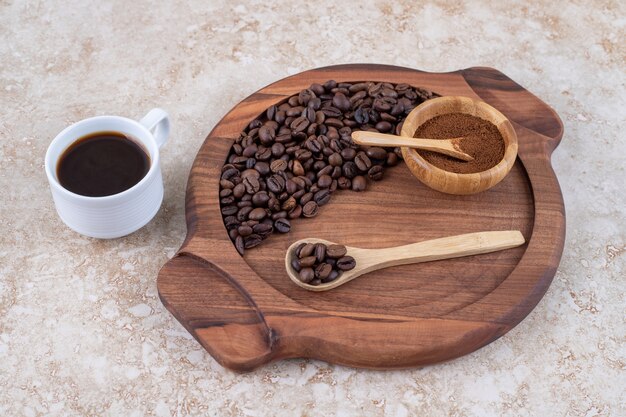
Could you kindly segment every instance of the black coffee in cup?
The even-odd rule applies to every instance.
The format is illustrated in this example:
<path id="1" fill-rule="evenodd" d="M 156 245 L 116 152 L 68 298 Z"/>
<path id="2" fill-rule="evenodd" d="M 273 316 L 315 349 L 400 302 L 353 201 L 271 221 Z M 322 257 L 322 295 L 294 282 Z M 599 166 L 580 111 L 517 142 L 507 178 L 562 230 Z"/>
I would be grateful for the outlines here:
<path id="1" fill-rule="evenodd" d="M 135 140 L 119 132 L 98 132 L 80 138 L 70 145 L 59 158 L 56 171 L 59 183 L 68 190 L 74 193 L 91 197 L 99 197 L 117 194 L 134 186 L 148 173 L 150 166 L 150 157 L 141 145 Z"/>

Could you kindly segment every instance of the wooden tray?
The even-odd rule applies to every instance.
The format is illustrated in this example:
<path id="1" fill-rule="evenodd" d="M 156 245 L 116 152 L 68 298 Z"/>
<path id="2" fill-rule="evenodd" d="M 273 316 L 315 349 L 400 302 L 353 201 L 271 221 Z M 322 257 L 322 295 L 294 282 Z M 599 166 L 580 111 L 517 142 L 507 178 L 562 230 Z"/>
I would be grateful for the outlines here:
<path id="1" fill-rule="evenodd" d="M 163 267 L 158 276 L 158 291 L 165 306 L 222 366 L 245 372 L 275 359 L 301 357 L 366 368 L 403 368 L 441 362 L 467 354 L 495 340 L 515 326 L 534 308 L 546 291 L 556 271 L 564 245 L 565 217 L 561 192 L 550 163 L 550 156 L 562 137 L 563 126 L 554 110 L 496 69 L 474 68 L 448 73 L 430 73 L 392 66 L 360 64 L 326 67 L 297 74 L 263 88 L 234 107 L 210 133 L 196 157 L 188 182 L 186 208 L 188 235 L 178 254 Z M 423 87 L 444 95 L 462 95 L 484 100 L 504 113 L 512 121 L 519 139 L 519 157 L 510 174 L 495 188 L 472 196 L 453 196 L 433 191 L 417 181 L 403 164 L 387 170 L 383 181 L 372 183 L 366 192 L 338 191 L 315 219 L 296 219 L 289 235 L 274 235 L 241 257 L 229 239 L 221 218 L 218 195 L 220 171 L 232 144 L 244 127 L 265 109 L 315 82 L 328 81 L 385 81 Z M 317 237 L 364 248 L 392 246 L 468 232 L 520 229 L 528 243 L 522 247 L 490 254 L 421 264 L 398 266 L 372 273 L 332 291 L 313 294 L 294 285 L 285 274 L 283 256 L 289 244 L 302 237 Z"/>

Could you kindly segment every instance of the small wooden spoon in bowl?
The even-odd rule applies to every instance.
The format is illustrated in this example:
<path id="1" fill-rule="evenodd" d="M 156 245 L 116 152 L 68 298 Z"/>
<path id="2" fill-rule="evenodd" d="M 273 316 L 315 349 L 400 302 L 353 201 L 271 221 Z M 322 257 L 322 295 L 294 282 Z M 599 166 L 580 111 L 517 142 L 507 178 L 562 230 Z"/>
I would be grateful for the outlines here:
<path id="1" fill-rule="evenodd" d="M 447 155 L 460 160 L 467 161 L 472 161 L 474 158 L 470 155 L 461 151 L 458 145 L 460 141 L 464 139 L 464 137 L 445 139 L 436 139 L 412 138 L 369 131 L 356 131 L 352 133 L 352 140 L 359 145 L 390 147 L 405 147 L 436 152 Z"/>
<path id="2" fill-rule="evenodd" d="M 520 231 L 489 231 L 465 234 L 424 241 L 402 246 L 379 249 L 366 249 L 347 246 L 347 255 L 353 257 L 356 262 L 354 269 L 342 272 L 334 281 L 317 285 L 312 285 L 302 282 L 298 277 L 298 273 L 292 266 L 291 262 L 296 248 L 302 243 L 322 243 L 326 245 L 331 245 L 335 243 L 321 239 L 313 238 L 307 238 L 296 241 L 288 248 L 285 257 L 285 264 L 287 273 L 290 279 L 299 286 L 310 291 L 326 291 L 344 284 L 366 273 L 391 266 L 424 262 L 481 254 L 517 247 L 526 242 Z"/>

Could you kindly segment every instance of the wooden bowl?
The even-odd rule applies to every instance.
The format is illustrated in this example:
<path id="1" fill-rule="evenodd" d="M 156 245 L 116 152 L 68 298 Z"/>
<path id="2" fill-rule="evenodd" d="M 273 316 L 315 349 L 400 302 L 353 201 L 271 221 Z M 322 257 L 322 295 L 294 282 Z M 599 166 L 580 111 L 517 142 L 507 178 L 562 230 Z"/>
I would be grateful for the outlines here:
<path id="1" fill-rule="evenodd" d="M 505 151 L 503 159 L 495 166 L 485 171 L 476 173 L 462 174 L 450 172 L 435 166 L 426 161 L 415 149 L 402 148 L 402 154 L 406 164 L 413 175 L 426 185 L 438 191 L 450 194 L 465 195 L 478 193 L 486 190 L 498 184 L 509 172 L 513 166 L 517 157 L 518 147 L 517 135 L 510 121 L 500 112 L 493 107 L 484 102 L 461 96 L 447 96 L 425 101 L 408 114 L 401 131 L 401 136 L 413 137 L 419 126 L 437 116 L 452 113 L 462 113 L 478 117 L 493 123 L 499 130 L 505 142 Z"/>

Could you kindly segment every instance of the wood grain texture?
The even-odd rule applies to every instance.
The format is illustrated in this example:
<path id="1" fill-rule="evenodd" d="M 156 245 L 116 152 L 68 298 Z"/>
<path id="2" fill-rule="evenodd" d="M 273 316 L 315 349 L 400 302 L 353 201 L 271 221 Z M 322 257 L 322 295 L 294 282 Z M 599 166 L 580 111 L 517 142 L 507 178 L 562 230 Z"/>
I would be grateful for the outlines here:
<path id="1" fill-rule="evenodd" d="M 559 185 L 550 164 L 550 155 L 562 137 L 562 124 L 553 110 L 496 69 L 474 68 L 438 75 L 399 67 L 365 64 L 354 64 L 322 68 L 297 74 L 261 89 L 237 105 L 210 133 L 195 159 L 188 183 L 186 209 L 188 236 L 178 253 L 159 272 L 158 289 L 163 304 L 223 366 L 244 372 L 276 359 L 296 357 L 314 358 L 345 365 L 383 369 L 417 366 L 453 359 L 473 351 L 505 334 L 525 317 L 543 297 L 556 271 L 564 244 L 565 216 Z M 218 175 L 234 140 L 246 125 L 265 109 L 315 82 L 328 81 L 385 81 L 423 87 L 444 95 L 460 95 L 484 100 L 505 114 L 511 120 L 519 141 L 518 160 L 503 181 L 489 190 L 475 195 L 455 196 L 434 191 L 415 179 L 404 164 L 388 169 L 383 180 L 372 184 L 365 193 L 337 192 L 315 219 L 296 219 L 289 234 L 273 236 L 240 257 L 229 239 L 220 214 Z M 284 253 L 291 243 L 306 237 L 317 237 L 351 246 L 369 248 L 397 246 L 423 240 L 486 230 L 521 230 L 528 244 L 506 251 L 414 265 L 400 265 L 370 273 L 332 291 L 314 294 L 293 284 L 285 274 Z"/>

